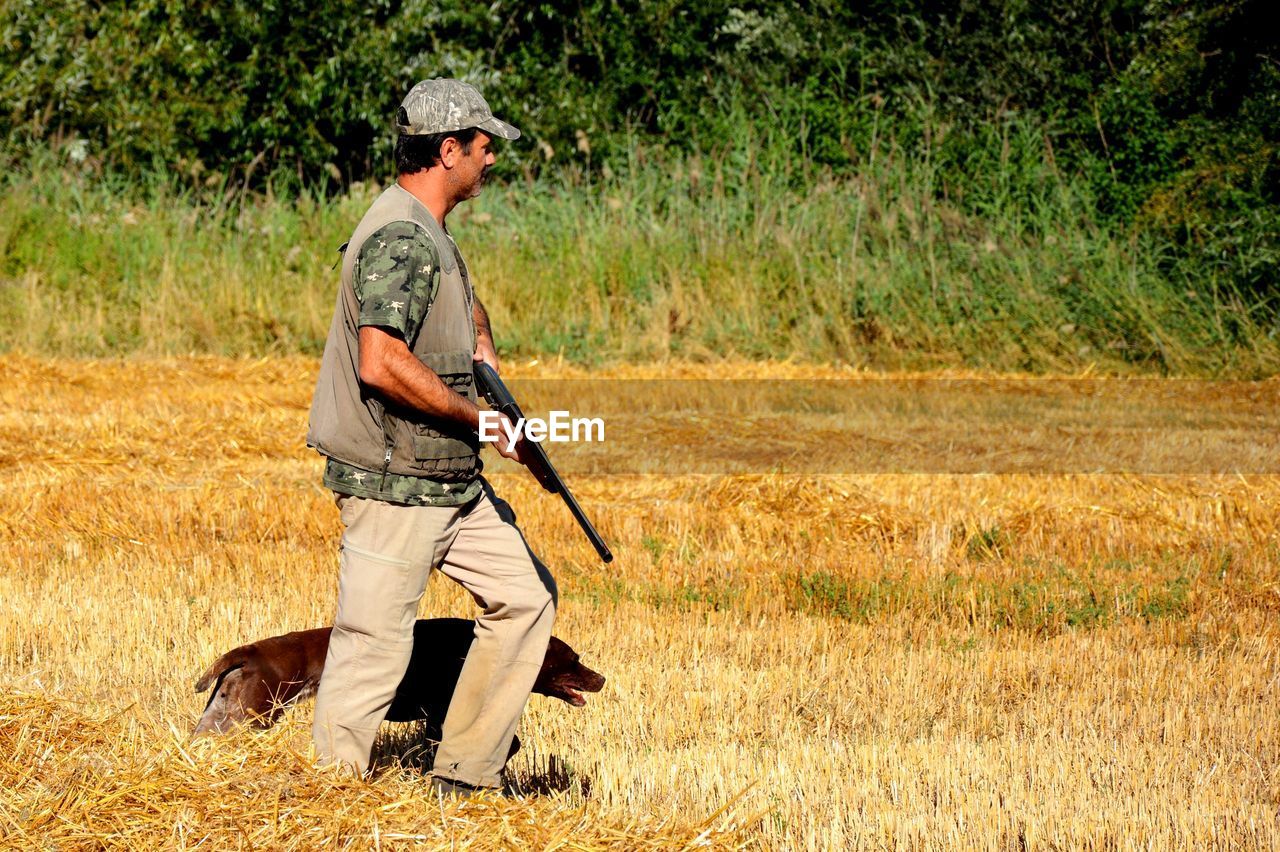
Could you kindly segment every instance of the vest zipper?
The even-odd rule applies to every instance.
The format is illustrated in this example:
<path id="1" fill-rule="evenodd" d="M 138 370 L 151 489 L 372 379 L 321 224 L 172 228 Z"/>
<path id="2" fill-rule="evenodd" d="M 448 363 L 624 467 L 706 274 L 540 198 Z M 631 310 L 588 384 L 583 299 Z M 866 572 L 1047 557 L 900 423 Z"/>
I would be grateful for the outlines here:
<path id="1" fill-rule="evenodd" d="M 381 423 L 384 439 L 384 463 L 381 473 L 379 489 L 382 493 L 386 493 L 386 479 L 393 453 L 394 445 L 394 440 L 391 427 L 388 421 L 385 406 L 379 405 L 379 419 Z"/>

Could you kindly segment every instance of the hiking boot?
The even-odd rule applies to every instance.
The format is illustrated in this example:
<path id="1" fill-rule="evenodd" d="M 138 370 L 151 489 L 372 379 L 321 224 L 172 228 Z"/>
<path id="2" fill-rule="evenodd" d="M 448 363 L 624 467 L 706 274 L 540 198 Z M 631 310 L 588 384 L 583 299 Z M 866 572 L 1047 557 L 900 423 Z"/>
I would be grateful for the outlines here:
<path id="1" fill-rule="evenodd" d="M 475 786 L 451 779 L 438 776 L 431 776 L 432 789 L 438 794 L 444 796 L 450 796 L 462 799 L 468 799 L 485 794 L 501 795 L 501 790 L 497 788 Z"/>

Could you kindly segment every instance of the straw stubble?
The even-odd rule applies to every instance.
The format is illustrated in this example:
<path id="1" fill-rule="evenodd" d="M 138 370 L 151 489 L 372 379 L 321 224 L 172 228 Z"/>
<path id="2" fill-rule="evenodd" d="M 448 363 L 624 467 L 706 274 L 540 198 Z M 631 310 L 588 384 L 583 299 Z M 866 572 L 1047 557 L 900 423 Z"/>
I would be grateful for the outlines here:
<path id="1" fill-rule="evenodd" d="M 493 477 L 563 590 L 556 631 L 610 680 L 581 710 L 533 697 L 509 774 L 518 798 L 443 804 L 432 798 L 413 760 L 422 734 L 411 726 L 389 726 L 378 748 L 384 771 L 369 783 L 314 769 L 309 751 L 310 704 L 299 705 L 274 729 L 190 742 L 188 735 L 205 697 L 192 693 L 195 676 L 215 657 L 240 642 L 327 623 L 333 613 L 338 516 L 302 437 L 315 366 L 309 359 L 53 361 L 9 357 L 0 362 L 0 553 L 0 601 L 9 615 L 0 625 L 0 833 L 6 846 L 313 848 L 321 844 L 496 848 L 671 848 L 749 844 L 798 848 L 1266 848 L 1280 842 L 1276 691 L 1280 480 L 1273 476 L 824 475 L 575 476 L 573 487 L 619 558 L 600 566 L 559 502 L 518 472 Z M 449 583 L 432 579 L 421 615 L 471 614 L 471 600 Z M 812 366 L 684 367 L 684 374 L 815 377 Z M 556 377 L 564 367 L 509 364 L 511 376 Z M 617 368 L 617 378 L 644 377 L 646 368 Z"/>

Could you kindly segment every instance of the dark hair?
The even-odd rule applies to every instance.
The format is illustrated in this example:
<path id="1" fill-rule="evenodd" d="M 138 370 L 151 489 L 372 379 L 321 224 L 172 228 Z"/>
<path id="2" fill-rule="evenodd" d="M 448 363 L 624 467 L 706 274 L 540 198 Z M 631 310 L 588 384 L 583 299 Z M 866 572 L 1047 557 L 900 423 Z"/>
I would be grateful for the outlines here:
<path id="1" fill-rule="evenodd" d="M 478 132 L 477 128 L 472 127 L 457 131 L 436 134 L 414 135 L 399 134 L 397 138 L 394 151 L 395 162 L 398 175 L 411 174 L 430 168 L 439 162 L 441 148 L 445 139 L 452 137 L 459 142 L 464 154 L 470 153 L 471 145 Z"/>

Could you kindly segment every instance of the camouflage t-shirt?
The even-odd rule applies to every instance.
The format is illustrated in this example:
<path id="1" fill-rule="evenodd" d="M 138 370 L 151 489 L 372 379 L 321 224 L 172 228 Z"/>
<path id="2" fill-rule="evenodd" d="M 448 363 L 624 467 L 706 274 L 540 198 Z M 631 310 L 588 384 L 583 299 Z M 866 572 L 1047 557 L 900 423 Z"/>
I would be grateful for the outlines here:
<path id="1" fill-rule="evenodd" d="M 412 347 L 430 308 L 439 284 L 438 253 L 424 229 L 412 222 L 398 221 L 384 226 L 369 237 L 360 248 L 353 270 L 353 286 L 360 309 L 358 325 L 384 327 L 395 331 Z M 325 467 L 324 484 L 336 492 L 404 504 L 454 506 L 466 504 L 481 492 L 479 477 L 468 483 L 443 483 L 428 478 L 369 471 L 330 458 Z"/>

